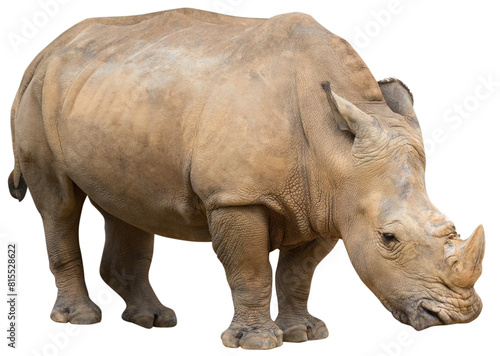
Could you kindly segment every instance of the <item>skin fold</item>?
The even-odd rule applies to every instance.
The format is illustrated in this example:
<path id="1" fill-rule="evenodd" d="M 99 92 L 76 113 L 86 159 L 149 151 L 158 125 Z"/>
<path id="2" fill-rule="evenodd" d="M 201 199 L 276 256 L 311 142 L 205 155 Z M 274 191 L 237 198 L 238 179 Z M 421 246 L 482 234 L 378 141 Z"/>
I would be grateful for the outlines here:
<path id="1" fill-rule="evenodd" d="M 8 181 L 12 196 L 22 201 L 28 187 L 43 221 L 50 264 L 59 292 L 51 316 L 54 321 L 88 325 L 100 321 L 102 312 L 88 297 L 78 239 L 79 218 L 86 196 L 105 218 L 106 241 L 101 264 L 101 276 L 127 303 L 122 318 L 147 328 L 175 326 L 176 313 L 160 303 L 148 281 L 154 234 L 185 240 L 210 242 L 224 267 L 234 301 L 234 318 L 222 337 L 224 346 L 263 350 L 280 346 L 283 341 L 297 342 L 328 337 L 326 324 L 306 311 L 313 270 L 342 238 L 357 274 L 397 319 L 419 330 L 434 325 L 469 322 L 478 316 L 482 304 L 473 287 L 481 272 L 481 262 L 484 251 L 484 231 L 480 225 L 468 241 L 459 239 L 452 222 L 432 205 L 424 188 L 425 152 L 411 92 L 401 81 L 392 78 L 377 82 L 349 43 L 331 33 L 306 14 L 292 13 L 265 19 L 238 18 L 186 8 L 137 16 L 87 19 L 66 31 L 39 54 L 26 70 L 12 109 L 12 131 L 15 167 Z M 273 322 L 269 311 L 273 274 L 268 257 L 270 250 L 281 249 L 275 278 L 280 314 Z"/>

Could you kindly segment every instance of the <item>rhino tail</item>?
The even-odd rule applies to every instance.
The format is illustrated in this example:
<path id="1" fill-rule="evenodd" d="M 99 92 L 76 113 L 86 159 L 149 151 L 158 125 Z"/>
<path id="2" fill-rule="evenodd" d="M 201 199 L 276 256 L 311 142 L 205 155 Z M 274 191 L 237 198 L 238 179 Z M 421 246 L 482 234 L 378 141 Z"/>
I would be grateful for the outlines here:
<path id="1" fill-rule="evenodd" d="M 16 168 L 10 173 L 8 180 L 8 184 L 10 193 L 14 198 L 19 200 L 19 202 L 23 200 L 26 194 L 28 187 L 26 183 L 20 170 L 20 168 L 16 163 Z"/>

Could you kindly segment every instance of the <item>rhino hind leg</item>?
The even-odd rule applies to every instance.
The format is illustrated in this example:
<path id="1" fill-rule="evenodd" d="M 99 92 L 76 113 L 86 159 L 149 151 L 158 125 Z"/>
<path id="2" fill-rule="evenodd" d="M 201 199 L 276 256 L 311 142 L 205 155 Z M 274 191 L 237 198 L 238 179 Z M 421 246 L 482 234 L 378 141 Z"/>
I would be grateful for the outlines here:
<path id="1" fill-rule="evenodd" d="M 241 347 L 247 349 L 271 349 L 282 345 L 282 332 L 270 317 L 270 303 L 272 288 L 272 270 L 269 261 L 269 252 L 268 219 L 262 207 L 246 207 L 234 207 L 220 208 L 208 213 L 209 226 L 213 241 L 213 248 L 225 269 L 228 282 L 232 292 L 234 308 L 234 317 L 228 329 L 222 333 L 221 338 L 224 345 L 232 348 Z"/>
<path id="2" fill-rule="evenodd" d="M 13 124 L 16 141 L 14 147 L 16 154 L 16 168 L 13 175 L 9 178 L 9 186 L 14 197 L 22 200 L 28 186 L 37 209 L 42 217 L 51 272 L 53 273 L 58 291 L 57 298 L 50 317 L 57 322 L 69 322 L 75 324 L 91 324 L 101 321 L 101 310 L 89 297 L 85 282 L 82 258 L 79 243 L 78 230 L 80 217 L 86 194 L 66 175 L 56 146 L 50 147 L 48 139 L 55 132 L 44 126 L 40 106 L 39 83 L 35 81 L 30 84 L 23 97 Z"/>
<path id="3" fill-rule="evenodd" d="M 109 286 L 123 298 L 126 303 L 126 308 L 122 315 L 124 320 L 146 328 L 159 327 L 172 327 L 176 325 L 177 321 L 175 313 L 172 309 L 165 307 L 158 299 L 149 282 L 148 276 L 153 253 L 154 235 L 139 229 L 107 213 L 98 207 L 105 219 L 106 240 L 100 268 L 100 272 L 103 279 Z"/>
<path id="4" fill-rule="evenodd" d="M 50 316 L 55 322 L 78 324 L 93 324 L 101 321 L 101 310 L 89 297 L 84 278 L 83 263 L 79 244 L 78 229 L 81 211 L 86 195 L 67 178 L 62 178 L 55 187 L 57 194 L 44 194 L 44 200 L 40 201 L 40 185 L 45 184 L 45 188 L 50 187 L 49 182 L 42 179 L 32 185 L 32 194 L 42 216 L 46 239 L 50 268 L 55 278 L 58 289 L 57 299 Z"/>
<path id="5" fill-rule="evenodd" d="M 289 342 L 300 342 L 326 338 L 329 334 L 325 323 L 319 319 L 309 314 L 307 307 L 307 303 L 312 279 L 314 271 L 319 262 L 333 249 L 338 239 L 328 239 L 318 238 L 305 245 L 289 250 L 281 250 L 276 275 L 276 285 L 279 309 L 279 313 L 275 323 L 284 331 L 283 340 Z"/>

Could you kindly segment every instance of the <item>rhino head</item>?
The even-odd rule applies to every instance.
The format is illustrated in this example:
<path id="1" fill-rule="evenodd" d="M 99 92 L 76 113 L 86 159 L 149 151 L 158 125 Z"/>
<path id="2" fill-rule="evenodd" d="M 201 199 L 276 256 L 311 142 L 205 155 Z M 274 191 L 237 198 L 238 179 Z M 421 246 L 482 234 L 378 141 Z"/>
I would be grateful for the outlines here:
<path id="1" fill-rule="evenodd" d="M 377 107 L 365 111 L 331 91 L 329 83 L 323 83 L 338 126 L 352 139 L 350 164 L 346 165 L 348 182 L 336 192 L 335 202 L 337 214 L 335 223 L 341 234 L 347 251 L 355 269 L 362 280 L 374 293 L 395 318 L 420 330 L 435 325 L 470 322 L 478 316 L 482 308 L 481 300 L 473 288 L 480 275 L 485 243 L 483 226 L 479 226 L 467 240 L 461 240 L 453 223 L 432 204 L 427 196 L 424 179 L 425 159 L 422 136 L 413 107 L 413 98 L 407 87 L 398 80 L 392 79 L 379 82 L 384 99 Z"/>

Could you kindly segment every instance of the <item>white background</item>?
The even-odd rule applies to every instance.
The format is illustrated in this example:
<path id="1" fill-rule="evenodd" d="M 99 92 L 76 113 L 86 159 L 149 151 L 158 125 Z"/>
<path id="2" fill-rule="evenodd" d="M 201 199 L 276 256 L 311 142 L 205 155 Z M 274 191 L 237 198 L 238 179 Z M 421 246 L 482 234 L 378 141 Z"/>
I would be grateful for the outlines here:
<path id="1" fill-rule="evenodd" d="M 48 266 L 41 220 L 29 195 L 21 205 L 9 196 L 7 178 L 13 167 L 10 132 L 10 107 L 25 69 L 36 54 L 67 28 L 88 17 L 138 14 L 180 7 L 192 7 L 248 17 L 268 17 L 282 13 L 297 11 L 308 13 L 331 31 L 343 37 L 353 44 L 377 79 L 394 76 L 403 80 L 414 93 L 416 109 L 427 145 L 427 187 L 430 198 L 439 209 L 453 219 L 462 237 L 467 237 L 480 222 L 485 225 L 487 244 L 483 274 L 475 287 L 485 303 L 480 318 L 469 324 L 437 327 L 418 332 L 396 321 L 356 276 L 341 242 L 318 268 L 312 286 L 309 311 L 327 322 L 331 336 L 326 340 L 296 344 L 289 343 L 268 353 L 275 355 L 455 355 L 499 355 L 499 258 L 500 244 L 497 231 L 499 192 L 499 138 L 500 120 L 496 105 L 500 98 L 500 63 L 498 10 L 491 1 L 416 1 L 404 0 L 324 1 L 308 0 L 268 1 L 257 0 L 139 1 L 67 0 L 44 16 L 39 14 L 44 9 L 37 0 L 5 2 L 1 13 L 1 29 L 0 172 L 0 250 L 0 330 L 7 329 L 6 291 L 6 240 L 19 243 L 19 302 L 18 349 L 14 352 L 6 347 L 6 332 L 0 332 L 0 355 L 14 355 L 171 354 L 243 354 L 248 352 L 223 348 L 219 337 L 232 318 L 232 304 L 223 269 L 212 250 L 210 244 L 185 242 L 157 237 L 151 273 L 151 282 L 161 300 L 176 311 L 179 323 L 175 328 L 147 330 L 121 320 L 124 303 L 99 277 L 98 268 L 104 240 L 103 220 L 89 203 L 85 206 L 81 224 L 81 243 L 90 295 L 102 308 L 104 318 L 99 325 L 72 327 L 52 322 L 49 315 L 56 296 L 56 288 Z M 8 40 L 14 34 L 22 36 L 23 21 L 38 21 L 38 31 L 16 47 Z M 276 316 L 277 306 L 274 298 L 271 312 Z M 272 252 L 271 257 L 275 265 L 278 252 Z"/>

